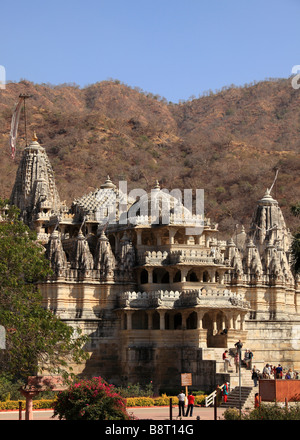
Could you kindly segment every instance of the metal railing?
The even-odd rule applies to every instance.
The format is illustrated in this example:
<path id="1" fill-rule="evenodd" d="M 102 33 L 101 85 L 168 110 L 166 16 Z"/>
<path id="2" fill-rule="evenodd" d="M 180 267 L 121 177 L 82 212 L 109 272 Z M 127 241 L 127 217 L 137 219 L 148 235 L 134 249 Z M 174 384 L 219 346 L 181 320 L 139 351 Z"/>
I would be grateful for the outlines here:
<path id="1" fill-rule="evenodd" d="M 217 392 L 215 389 L 212 393 L 205 398 L 205 407 L 207 407 L 213 405 L 214 405 L 215 401 L 215 398 L 217 394 Z M 221 389 L 225 384 L 225 383 L 220 386 Z"/>

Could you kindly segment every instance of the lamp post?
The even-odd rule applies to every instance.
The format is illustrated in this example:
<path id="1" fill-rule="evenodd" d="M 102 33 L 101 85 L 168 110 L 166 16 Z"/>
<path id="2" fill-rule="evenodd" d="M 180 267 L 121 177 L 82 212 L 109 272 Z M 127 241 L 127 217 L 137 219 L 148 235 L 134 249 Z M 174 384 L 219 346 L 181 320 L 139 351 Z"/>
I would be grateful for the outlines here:
<path id="1" fill-rule="evenodd" d="M 239 345 L 238 349 L 239 355 L 239 414 L 241 420 L 241 348 Z"/>

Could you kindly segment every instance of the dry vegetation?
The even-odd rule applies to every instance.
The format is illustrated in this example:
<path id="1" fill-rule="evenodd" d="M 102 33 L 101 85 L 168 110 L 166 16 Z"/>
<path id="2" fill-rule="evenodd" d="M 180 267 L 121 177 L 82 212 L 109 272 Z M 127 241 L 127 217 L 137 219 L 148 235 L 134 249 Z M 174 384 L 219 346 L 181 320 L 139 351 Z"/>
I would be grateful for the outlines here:
<path id="1" fill-rule="evenodd" d="M 20 123 L 18 152 L 15 162 L 11 161 L 8 143 L 12 111 L 20 93 L 28 93 L 33 96 L 27 102 L 28 128 L 29 138 L 35 129 L 40 142 L 45 147 L 55 171 L 56 181 L 61 198 L 69 203 L 75 198 L 98 187 L 109 173 L 114 182 L 127 179 L 129 188 L 140 187 L 150 190 L 157 178 L 165 188 L 204 188 L 206 214 L 218 223 L 221 230 L 231 233 L 236 223 L 248 226 L 256 202 L 272 184 L 276 167 L 280 168 L 276 188 L 276 196 L 284 211 L 289 227 L 293 230 L 297 225 L 296 220 L 290 213 L 290 204 L 300 200 L 299 172 L 300 163 L 300 90 L 293 90 L 290 80 L 270 80 L 240 87 L 232 87 L 178 104 L 167 103 L 165 99 L 127 86 L 117 81 L 104 81 L 81 89 L 75 85 L 37 85 L 27 81 L 9 84 L 0 94 L 0 197 L 9 197 L 24 144 L 23 119 Z"/>

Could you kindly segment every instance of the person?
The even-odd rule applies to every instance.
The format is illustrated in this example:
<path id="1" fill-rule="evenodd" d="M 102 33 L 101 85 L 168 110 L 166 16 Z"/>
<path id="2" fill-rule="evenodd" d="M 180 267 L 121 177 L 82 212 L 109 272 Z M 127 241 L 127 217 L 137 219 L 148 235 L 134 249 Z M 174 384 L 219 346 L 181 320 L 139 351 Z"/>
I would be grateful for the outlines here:
<path id="1" fill-rule="evenodd" d="M 236 367 L 236 373 L 240 372 L 239 371 L 239 355 L 238 351 L 237 351 L 234 358 L 234 362 Z"/>
<path id="2" fill-rule="evenodd" d="M 269 364 L 266 364 L 264 368 L 263 369 L 263 378 L 266 379 L 270 379 L 270 373 Z"/>
<path id="3" fill-rule="evenodd" d="M 241 361 L 241 350 L 243 346 L 242 342 L 241 341 L 240 339 L 238 342 L 234 344 L 237 349 L 238 354 L 239 352 L 240 359 Z"/>
<path id="4" fill-rule="evenodd" d="M 280 364 L 278 364 L 278 366 L 276 368 L 276 379 L 281 379 L 282 377 L 282 368 Z"/>
<path id="5" fill-rule="evenodd" d="M 256 393 L 255 396 L 255 408 L 259 408 L 260 404 L 260 400 L 259 393 Z"/>
<path id="6" fill-rule="evenodd" d="M 292 379 L 293 373 L 292 374 L 292 369 L 290 368 L 287 372 L 285 376 L 285 379 Z"/>
<path id="7" fill-rule="evenodd" d="M 259 370 L 257 370 L 255 364 L 252 370 L 252 379 L 254 383 L 254 387 L 257 387 L 258 383 L 258 381 L 259 375 L 258 377 Z"/>
<path id="8" fill-rule="evenodd" d="M 185 416 L 188 417 L 190 413 L 190 418 L 191 416 L 192 418 L 194 405 L 195 399 L 195 397 L 191 391 L 188 396 L 188 405 L 187 410 Z"/>
<path id="9" fill-rule="evenodd" d="M 216 402 L 217 406 L 220 406 L 222 402 L 222 387 L 218 385 L 217 384 L 216 393 Z"/>
<path id="10" fill-rule="evenodd" d="M 224 384 L 222 388 L 222 392 L 223 402 L 225 403 L 227 402 L 228 394 L 228 382 L 224 383 Z"/>
<path id="11" fill-rule="evenodd" d="M 245 351 L 243 362 L 246 366 L 247 370 L 248 368 L 248 363 L 250 362 L 249 351 L 247 348 Z"/>
<path id="12" fill-rule="evenodd" d="M 185 406 L 185 397 L 186 397 L 183 391 L 183 389 L 180 394 L 176 397 L 178 397 L 179 410 L 179 414 L 178 417 L 185 416 L 184 410 Z"/>
<path id="13" fill-rule="evenodd" d="M 231 361 L 228 355 L 228 350 L 225 350 L 224 354 L 223 352 L 224 367 L 224 371 L 227 372 L 228 372 L 228 364 L 231 368 Z"/>
<path id="14" fill-rule="evenodd" d="M 251 370 L 252 366 L 253 356 L 253 352 L 250 350 L 248 350 L 249 362 L 248 360 L 247 368 Z"/>

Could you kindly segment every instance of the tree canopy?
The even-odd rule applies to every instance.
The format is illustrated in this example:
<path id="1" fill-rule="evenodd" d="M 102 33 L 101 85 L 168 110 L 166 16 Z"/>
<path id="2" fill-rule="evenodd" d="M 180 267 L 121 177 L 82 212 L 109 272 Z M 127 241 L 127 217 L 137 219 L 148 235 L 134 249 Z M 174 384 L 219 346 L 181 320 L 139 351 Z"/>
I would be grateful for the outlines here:
<path id="1" fill-rule="evenodd" d="M 49 310 L 42 307 L 42 297 L 37 284 L 51 274 L 50 262 L 45 258 L 45 249 L 36 239 L 36 233 L 30 230 L 19 218 L 19 212 L 17 208 L 9 205 L 7 200 L 0 200 L 0 324 L 6 329 L 6 349 L 0 352 L 0 366 L 2 370 L 11 373 L 16 377 L 25 378 L 30 375 L 41 374 L 45 369 L 48 373 L 61 374 L 70 374 L 69 364 L 82 362 L 87 356 L 83 349 L 86 338 L 77 330 L 63 322 Z"/>

